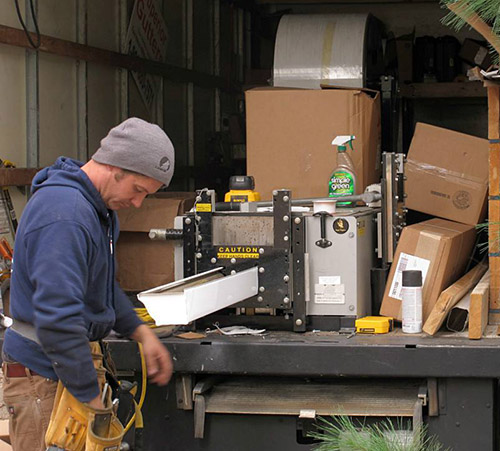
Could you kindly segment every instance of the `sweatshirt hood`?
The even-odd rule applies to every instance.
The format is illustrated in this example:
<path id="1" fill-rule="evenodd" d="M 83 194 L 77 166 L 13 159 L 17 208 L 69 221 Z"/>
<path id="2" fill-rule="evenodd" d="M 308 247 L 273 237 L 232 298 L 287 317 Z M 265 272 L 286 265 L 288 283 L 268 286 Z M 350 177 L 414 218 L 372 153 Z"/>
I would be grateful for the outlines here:
<path id="1" fill-rule="evenodd" d="M 79 190 L 86 199 L 93 204 L 97 211 L 105 218 L 108 214 L 108 210 L 100 194 L 85 172 L 80 169 L 85 163 L 66 157 L 59 157 L 54 164 L 39 171 L 34 177 L 31 188 L 31 193 L 34 194 L 39 190 L 48 187 L 64 186 Z"/>

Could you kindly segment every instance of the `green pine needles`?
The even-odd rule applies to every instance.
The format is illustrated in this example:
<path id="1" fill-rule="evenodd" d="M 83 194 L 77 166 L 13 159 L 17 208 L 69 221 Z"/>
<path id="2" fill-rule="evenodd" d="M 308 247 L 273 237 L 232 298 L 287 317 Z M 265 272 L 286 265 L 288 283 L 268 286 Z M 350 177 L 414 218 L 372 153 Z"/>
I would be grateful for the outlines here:
<path id="1" fill-rule="evenodd" d="M 445 7 L 450 4 L 455 4 L 460 5 L 460 9 L 463 13 L 464 17 L 468 18 L 475 14 L 476 14 L 485 22 L 489 24 L 496 35 L 500 35 L 500 4 L 498 0 L 441 0 L 441 4 Z M 443 18 L 443 23 L 459 31 L 467 23 L 460 17 L 451 12 Z"/>
<path id="2" fill-rule="evenodd" d="M 494 249 L 498 248 L 500 241 L 500 236 L 498 232 L 500 228 L 499 226 L 500 222 L 493 221 L 492 223 L 488 222 L 477 224 L 475 227 L 479 234 L 486 234 L 488 237 L 488 241 L 484 242 L 478 242 L 477 247 L 481 254 L 482 253 L 489 251 L 490 247 Z M 494 230 L 490 230 L 490 225 L 494 226 Z"/>
<path id="3" fill-rule="evenodd" d="M 474 19 L 475 15 L 491 27 L 494 35 L 500 36 L 500 2 L 497 0 L 441 0 L 442 7 L 448 7 L 449 4 L 455 6 L 461 11 L 459 15 L 451 11 L 442 19 L 442 23 L 458 31 L 465 25 L 469 25 L 465 20 Z M 494 62 L 497 65 L 499 60 L 498 55 L 490 46 Z"/>
<path id="4" fill-rule="evenodd" d="M 307 435 L 319 441 L 319 444 L 313 446 L 314 451 L 446 451 L 435 437 L 427 437 L 425 425 L 412 431 L 399 427 L 403 425 L 402 419 L 397 422 L 398 429 L 389 419 L 378 424 L 357 426 L 349 416 L 340 415 L 334 417 L 330 420 L 322 417 L 318 418 L 317 426 L 318 430 Z"/>

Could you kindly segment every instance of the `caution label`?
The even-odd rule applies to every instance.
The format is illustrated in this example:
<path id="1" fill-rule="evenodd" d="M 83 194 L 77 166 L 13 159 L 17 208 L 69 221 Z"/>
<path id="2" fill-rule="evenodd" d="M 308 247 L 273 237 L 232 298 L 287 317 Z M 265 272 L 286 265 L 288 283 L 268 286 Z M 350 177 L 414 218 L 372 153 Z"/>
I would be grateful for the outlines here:
<path id="1" fill-rule="evenodd" d="M 210 212 L 212 211 L 212 207 L 211 203 L 200 203 L 196 204 L 196 211 L 199 212 Z"/>
<path id="2" fill-rule="evenodd" d="M 250 246 L 220 246 L 217 250 L 217 259 L 223 259 L 240 258 L 247 259 L 251 258 L 255 259 L 259 258 L 259 254 L 258 247 Z"/>

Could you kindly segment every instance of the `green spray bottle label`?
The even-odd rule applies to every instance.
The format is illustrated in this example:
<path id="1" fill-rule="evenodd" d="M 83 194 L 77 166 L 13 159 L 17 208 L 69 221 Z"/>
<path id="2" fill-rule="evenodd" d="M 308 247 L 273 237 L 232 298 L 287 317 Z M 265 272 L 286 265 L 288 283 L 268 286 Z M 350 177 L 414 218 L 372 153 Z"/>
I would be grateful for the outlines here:
<path id="1" fill-rule="evenodd" d="M 331 177 L 329 183 L 329 197 L 334 197 L 354 194 L 354 178 L 352 174 L 348 171 L 343 170 L 339 170 L 334 172 Z"/>
<path id="2" fill-rule="evenodd" d="M 334 170 L 329 180 L 328 193 L 328 197 L 338 197 L 354 195 L 355 193 L 356 177 L 354 171 L 354 166 L 349 156 L 346 152 L 347 148 L 347 144 L 353 149 L 352 141 L 356 138 L 352 135 L 341 135 L 334 138 L 332 145 L 337 146 L 338 155 L 337 158 L 337 162 L 338 166 Z M 345 202 L 337 202 L 337 206 L 350 206 L 352 202 L 347 201 Z"/>

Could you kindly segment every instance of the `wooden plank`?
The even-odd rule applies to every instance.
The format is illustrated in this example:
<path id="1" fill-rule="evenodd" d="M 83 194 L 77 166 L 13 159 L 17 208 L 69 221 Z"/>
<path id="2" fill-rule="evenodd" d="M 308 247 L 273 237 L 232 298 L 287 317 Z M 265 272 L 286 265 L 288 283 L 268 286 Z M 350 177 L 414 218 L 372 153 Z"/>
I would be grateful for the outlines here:
<path id="1" fill-rule="evenodd" d="M 500 309 L 500 286 L 499 282 L 500 278 L 500 257 L 490 256 L 489 261 L 490 265 L 490 300 L 489 304 L 491 310 L 496 310 Z"/>
<path id="2" fill-rule="evenodd" d="M 138 72 L 143 72 L 161 76 L 173 81 L 184 83 L 190 82 L 199 86 L 211 88 L 218 88 L 229 91 L 241 92 L 241 87 L 221 77 L 164 63 L 154 61 L 72 42 L 41 34 L 41 44 L 38 51 L 110 66 L 119 67 Z M 23 30 L 6 26 L 0 24 L 0 43 L 32 49 Z M 30 33 L 33 40 L 37 39 L 35 33 Z"/>
<path id="3" fill-rule="evenodd" d="M 500 86 L 491 86 L 491 85 L 487 87 L 488 99 L 488 139 L 500 139 L 500 128 L 499 124 L 500 114 Z"/>
<path id="4" fill-rule="evenodd" d="M 498 220 L 500 217 L 500 199 L 490 199 L 488 203 L 489 214 L 488 231 L 488 249 L 490 256 L 493 254 L 497 254 L 500 250 L 500 224 Z"/>
<path id="5" fill-rule="evenodd" d="M 475 286 L 487 270 L 487 263 L 481 262 L 466 274 L 453 284 L 442 292 L 432 310 L 423 327 L 423 331 L 430 335 L 434 335 L 440 328 L 449 312 L 471 288 Z"/>
<path id="6" fill-rule="evenodd" d="M 500 162 L 500 143 L 490 143 L 489 146 L 489 196 L 500 196 L 500 184 L 499 180 Z"/>
<path id="7" fill-rule="evenodd" d="M 40 169 L 36 168 L 0 168 L 0 186 L 24 186 L 31 185 L 32 180 L 35 175 Z"/>
<path id="8" fill-rule="evenodd" d="M 458 98 L 456 97 L 470 98 L 487 97 L 487 92 L 483 83 L 479 81 L 475 81 L 471 82 L 453 82 L 431 83 L 423 83 L 401 84 L 399 96 L 407 98 Z"/>
<path id="9" fill-rule="evenodd" d="M 488 230 L 489 248 L 490 286 L 490 298 L 489 303 L 490 309 L 495 310 L 500 308 L 500 200 L 500 176 L 499 172 L 500 164 L 500 146 L 495 143 L 490 143 L 489 150 L 489 195 L 488 210 L 489 226 Z M 498 140 L 500 137 L 500 87 L 491 85 L 487 87 L 488 93 L 488 136 L 490 140 Z"/>
<path id="10" fill-rule="evenodd" d="M 491 272 L 487 271 L 473 290 L 471 294 L 469 313 L 469 339 L 480 339 L 488 323 L 489 303 L 490 273 Z"/>

